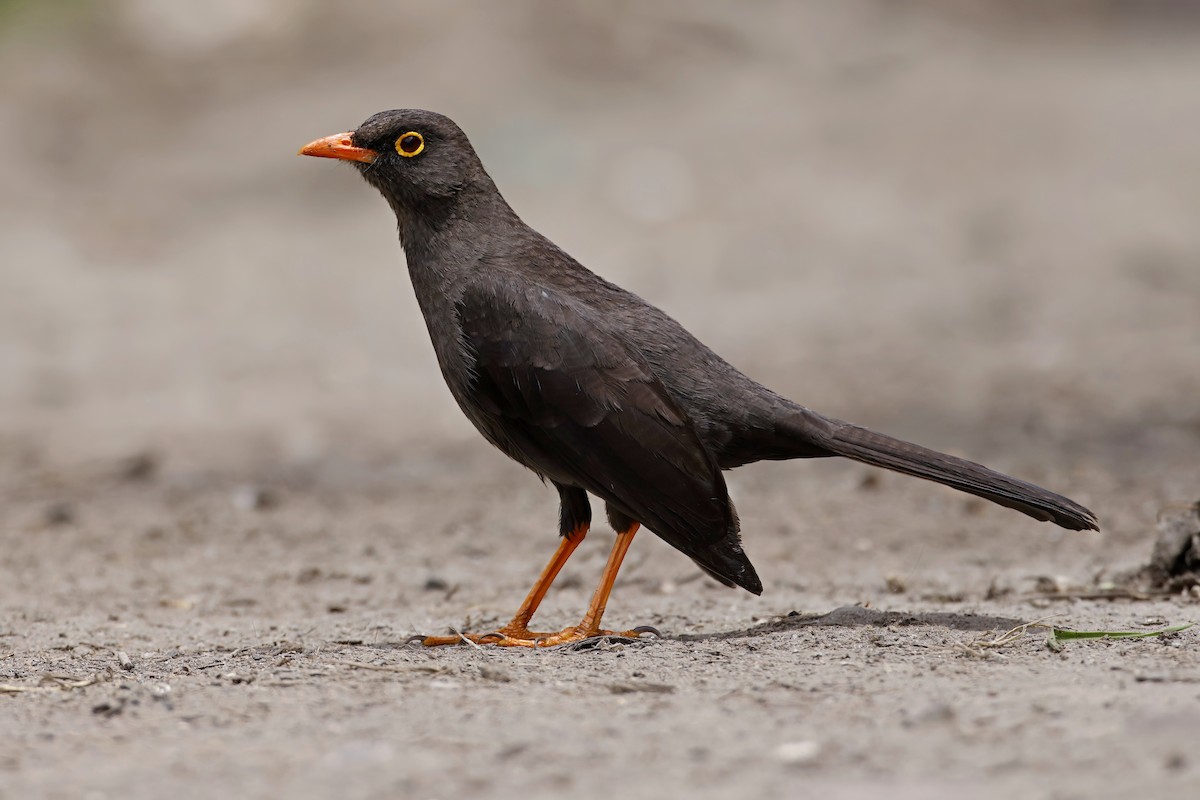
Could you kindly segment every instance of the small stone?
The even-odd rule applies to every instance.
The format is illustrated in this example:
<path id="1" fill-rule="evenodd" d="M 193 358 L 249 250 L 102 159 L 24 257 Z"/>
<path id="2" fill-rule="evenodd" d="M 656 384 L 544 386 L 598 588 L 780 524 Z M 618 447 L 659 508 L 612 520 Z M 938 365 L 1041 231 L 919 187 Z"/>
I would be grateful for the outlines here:
<path id="1" fill-rule="evenodd" d="M 123 712 L 126 702 L 123 698 L 116 701 L 105 701 L 95 705 L 92 708 L 92 713 L 101 717 L 110 718 L 120 715 Z"/>
<path id="2" fill-rule="evenodd" d="M 307 584 L 316 581 L 322 577 L 322 572 L 320 568 L 313 566 L 303 568 L 297 575 L 296 580 L 298 584 Z"/>
<path id="3" fill-rule="evenodd" d="M 480 677 L 486 680 L 505 683 L 511 682 L 512 678 L 509 674 L 501 670 L 490 667 L 482 666 L 479 670 Z"/>
<path id="4" fill-rule="evenodd" d="M 955 710 L 950 704 L 942 702 L 934 702 L 934 703 L 918 710 L 905 717 L 901 724 L 907 727 L 941 724 L 952 722 L 956 716 Z"/>
<path id="5" fill-rule="evenodd" d="M 250 485 L 243 485 L 234 490 L 231 495 L 231 503 L 236 510 L 245 512 L 265 510 L 276 507 L 279 503 L 279 498 L 275 493 L 268 489 Z"/>
<path id="6" fill-rule="evenodd" d="M 814 740 L 800 740 L 780 744 L 774 751 L 775 758 L 785 764 L 792 766 L 802 766 L 814 763 L 820 754 L 821 748 L 820 743 Z"/>
<path id="7" fill-rule="evenodd" d="M 118 471 L 119 477 L 123 480 L 132 482 L 147 481 L 153 478 L 158 470 L 158 459 L 153 453 L 144 452 L 130 456 L 122 461 Z"/>
<path id="8" fill-rule="evenodd" d="M 969 515 L 979 515 L 988 506 L 983 501 L 976 498 L 968 498 L 963 501 L 963 511 Z"/>
<path id="9" fill-rule="evenodd" d="M 44 510 L 44 519 L 47 524 L 53 526 L 59 526 L 71 524 L 76 520 L 76 511 L 74 505 L 68 501 L 57 501 L 48 505 Z"/>
<path id="10" fill-rule="evenodd" d="M 1052 595 L 1064 594 L 1070 591 L 1071 587 L 1071 583 L 1070 579 L 1064 576 L 1052 576 L 1042 575 L 1035 578 L 1035 591 L 1045 594 Z"/>
<path id="11" fill-rule="evenodd" d="M 1159 514 L 1158 533 L 1149 565 L 1149 574 L 1155 585 L 1176 589 L 1185 589 L 1200 584 L 1200 501 L 1186 508 L 1166 508 Z"/>

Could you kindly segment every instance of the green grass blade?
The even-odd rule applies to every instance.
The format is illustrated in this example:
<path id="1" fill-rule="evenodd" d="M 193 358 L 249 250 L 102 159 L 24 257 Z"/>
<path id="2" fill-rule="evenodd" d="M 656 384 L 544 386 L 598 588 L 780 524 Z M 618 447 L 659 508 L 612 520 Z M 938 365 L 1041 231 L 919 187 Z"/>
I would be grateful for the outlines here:
<path id="1" fill-rule="evenodd" d="M 1054 639 L 1060 641 L 1073 640 L 1117 638 L 1144 638 L 1179 632 L 1193 627 L 1196 623 L 1187 623 L 1153 631 L 1076 631 L 1054 628 L 1053 631 Z"/>

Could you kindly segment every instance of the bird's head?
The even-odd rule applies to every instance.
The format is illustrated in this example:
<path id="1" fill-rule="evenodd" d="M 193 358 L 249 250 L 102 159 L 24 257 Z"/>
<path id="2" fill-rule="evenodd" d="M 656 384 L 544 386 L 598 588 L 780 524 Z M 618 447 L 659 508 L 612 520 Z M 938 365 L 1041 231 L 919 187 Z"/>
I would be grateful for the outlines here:
<path id="1" fill-rule="evenodd" d="M 380 191 L 397 212 L 415 210 L 435 202 L 455 197 L 468 187 L 484 182 L 490 185 L 490 181 L 465 134 L 451 119 L 433 112 L 415 109 L 400 109 L 375 113 L 355 130 L 315 140 L 301 149 L 298 154 L 344 160 L 354 164 L 366 180 Z"/>

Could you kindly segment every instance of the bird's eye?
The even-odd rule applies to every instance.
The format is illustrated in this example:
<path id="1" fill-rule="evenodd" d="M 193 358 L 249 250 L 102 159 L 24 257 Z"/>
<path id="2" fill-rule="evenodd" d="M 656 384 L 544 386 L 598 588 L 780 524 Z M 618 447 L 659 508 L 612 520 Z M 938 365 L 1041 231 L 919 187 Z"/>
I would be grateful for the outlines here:
<path id="1" fill-rule="evenodd" d="M 396 140 L 395 147 L 398 154 L 404 157 L 413 157 L 419 155 L 423 150 L 425 145 L 423 136 L 413 130 L 402 135 Z"/>

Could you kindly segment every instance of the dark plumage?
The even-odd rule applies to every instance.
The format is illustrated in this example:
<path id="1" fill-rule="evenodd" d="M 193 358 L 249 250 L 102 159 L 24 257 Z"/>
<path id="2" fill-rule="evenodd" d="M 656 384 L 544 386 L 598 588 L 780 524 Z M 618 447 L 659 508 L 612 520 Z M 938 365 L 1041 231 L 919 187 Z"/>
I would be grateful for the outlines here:
<path id="1" fill-rule="evenodd" d="M 585 530 L 591 517 L 585 492 L 604 500 L 614 528 L 631 533 L 639 522 L 723 582 L 760 594 L 761 582 L 741 546 L 737 519 L 721 471 L 760 460 L 840 456 L 935 481 L 1070 529 L 1096 529 L 1095 515 L 1067 498 L 969 462 L 820 415 L 761 386 L 724 361 L 659 309 L 592 273 L 520 219 L 503 199 L 462 131 L 447 117 L 421 110 L 393 110 L 374 115 L 353 132 L 313 142 L 302 153 L 351 160 L 394 209 L 412 281 L 445 381 L 466 415 L 493 445 L 554 484 L 561 494 L 563 537 Z M 519 639 L 512 624 L 500 639 Z"/>

